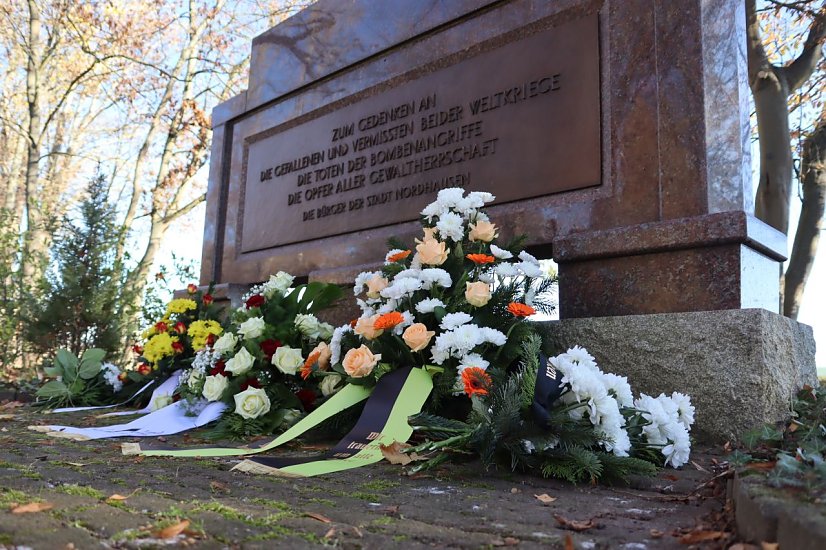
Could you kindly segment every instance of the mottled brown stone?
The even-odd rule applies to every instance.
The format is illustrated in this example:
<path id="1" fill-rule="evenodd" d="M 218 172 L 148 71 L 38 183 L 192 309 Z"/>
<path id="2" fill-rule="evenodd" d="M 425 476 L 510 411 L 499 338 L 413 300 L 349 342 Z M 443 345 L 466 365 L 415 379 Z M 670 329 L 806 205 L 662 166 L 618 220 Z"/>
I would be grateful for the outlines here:
<path id="1" fill-rule="evenodd" d="M 248 284 L 264 280 L 280 268 L 299 275 L 346 273 L 348 267 L 372 263 L 384 255 L 386 238 L 392 235 L 411 242 L 419 224 L 410 222 L 256 250 L 243 250 L 240 236 L 245 179 L 244 149 L 254 136 L 283 125 L 296 124 L 444 69 L 463 59 L 596 15 L 599 21 L 601 176 L 598 186 L 561 192 L 549 186 L 546 195 L 492 206 L 489 212 L 505 237 L 526 232 L 530 247 L 559 259 L 564 316 L 590 316 L 713 308 L 771 307 L 777 284 L 768 282 L 785 252 L 780 235 L 746 215 L 751 212 L 744 18 L 739 0 L 569 0 L 550 2 L 539 0 L 382 0 L 323 0 L 254 40 L 249 91 L 214 110 L 215 140 L 212 151 L 202 281 Z M 520 185 L 517 180 L 492 182 L 478 189 L 496 191 L 496 186 Z M 547 150 L 547 163 L 566 163 Z M 572 131 L 548 125 L 548 133 Z M 525 59 L 545 53 L 525 50 Z M 463 86 L 447 78 L 444 86 Z M 519 157 L 501 161 L 519 163 Z"/>

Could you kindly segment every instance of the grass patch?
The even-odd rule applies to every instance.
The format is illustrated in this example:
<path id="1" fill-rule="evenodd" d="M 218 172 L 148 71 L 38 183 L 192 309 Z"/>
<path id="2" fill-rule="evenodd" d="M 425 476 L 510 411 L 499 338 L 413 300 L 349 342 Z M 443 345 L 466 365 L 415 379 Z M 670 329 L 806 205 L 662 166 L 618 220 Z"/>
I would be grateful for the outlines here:
<path id="1" fill-rule="evenodd" d="M 293 511 L 285 511 L 260 517 L 257 517 L 227 505 L 214 501 L 211 502 L 201 502 L 196 504 L 193 509 L 193 512 L 202 512 L 204 511 L 216 513 L 229 520 L 238 521 L 251 526 L 273 528 L 278 527 L 278 523 L 284 519 L 297 516 Z"/>
<path id="2" fill-rule="evenodd" d="M 368 482 L 361 485 L 361 488 L 370 491 L 381 491 L 390 489 L 398 487 L 401 485 L 400 482 L 394 481 L 382 480 L 378 479 L 373 481 Z"/>
<path id="3" fill-rule="evenodd" d="M 326 498 L 312 497 L 307 500 L 308 503 L 311 503 L 323 505 L 332 507 L 335 506 L 335 502 Z"/>
<path id="4" fill-rule="evenodd" d="M 106 499 L 106 495 L 100 491 L 91 487 L 72 484 L 67 484 L 63 485 L 55 486 L 55 490 L 62 493 L 74 496 L 84 496 L 100 500 Z"/>
<path id="5" fill-rule="evenodd" d="M 289 512 L 293 510 L 292 506 L 285 502 L 281 501 L 267 499 L 261 498 L 250 498 L 245 500 L 249 501 L 248 502 L 283 512 Z"/>
<path id="6" fill-rule="evenodd" d="M 33 497 L 21 491 L 7 488 L 0 488 L 0 505 L 7 506 L 14 503 L 23 504 L 30 502 L 38 502 L 43 499 Z"/>

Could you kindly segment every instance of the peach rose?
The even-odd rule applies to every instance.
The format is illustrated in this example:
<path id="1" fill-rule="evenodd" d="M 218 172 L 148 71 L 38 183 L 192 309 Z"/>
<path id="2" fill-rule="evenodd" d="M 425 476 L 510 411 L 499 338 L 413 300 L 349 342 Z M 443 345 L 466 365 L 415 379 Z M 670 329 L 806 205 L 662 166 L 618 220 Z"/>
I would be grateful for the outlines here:
<path id="1" fill-rule="evenodd" d="M 389 283 L 387 279 L 378 274 L 374 274 L 367 282 L 367 297 L 374 299 L 380 297 L 380 292 L 387 287 Z"/>
<path id="2" fill-rule="evenodd" d="M 422 323 L 414 323 L 403 332 L 402 337 L 405 343 L 410 347 L 411 351 L 417 352 L 426 348 L 435 334 L 435 331 L 428 331 L 426 326 Z"/>
<path id="3" fill-rule="evenodd" d="M 346 373 L 350 376 L 356 378 L 364 377 L 370 374 L 381 357 L 381 354 L 373 354 L 364 344 L 358 348 L 349 350 L 342 361 L 342 365 Z"/>
<path id="4" fill-rule="evenodd" d="M 490 289 L 488 283 L 482 282 L 467 282 L 466 287 L 465 298 L 468 303 L 476 307 L 481 307 L 487 304 L 491 298 Z"/>
<path id="5" fill-rule="evenodd" d="M 382 334 L 383 330 L 374 328 L 375 322 L 381 316 L 378 314 L 368 317 L 362 317 L 357 320 L 354 330 L 355 333 L 369 340 L 373 340 Z"/>
<path id="6" fill-rule="evenodd" d="M 317 352 L 319 353 L 317 360 L 317 362 L 319 369 L 325 371 L 329 369 L 331 356 L 332 353 L 327 343 L 321 342 L 310 352 L 310 356 Z"/>
<path id="7" fill-rule="evenodd" d="M 436 239 L 435 234 L 437 230 L 437 228 L 433 227 L 435 228 L 423 228 L 423 230 L 424 236 L 423 241 L 418 241 L 417 239 L 417 242 L 421 242 L 431 240 L 435 240 Z"/>
<path id="8" fill-rule="evenodd" d="M 469 236 L 470 241 L 492 242 L 497 235 L 497 230 L 496 225 L 488 221 L 480 220 L 473 224 L 470 225 L 471 230 Z"/>
<path id="9" fill-rule="evenodd" d="M 423 264 L 432 265 L 442 265 L 447 259 L 448 255 L 445 243 L 432 239 L 427 239 L 416 246 L 416 249 Z"/>

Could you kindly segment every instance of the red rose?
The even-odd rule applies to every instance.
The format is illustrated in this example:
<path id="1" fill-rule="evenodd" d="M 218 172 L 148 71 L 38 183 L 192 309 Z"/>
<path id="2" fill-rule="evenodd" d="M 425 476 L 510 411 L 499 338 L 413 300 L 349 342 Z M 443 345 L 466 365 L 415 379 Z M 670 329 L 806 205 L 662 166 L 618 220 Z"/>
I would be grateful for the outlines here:
<path id="1" fill-rule="evenodd" d="M 140 363 L 137 368 L 138 373 L 143 376 L 150 374 L 152 370 L 151 367 L 148 363 Z"/>
<path id="2" fill-rule="evenodd" d="M 135 343 L 132 347 L 132 350 L 135 354 L 140 355 L 143 353 L 143 349 L 140 345 L 136 344 Z"/>
<path id="3" fill-rule="evenodd" d="M 162 333 L 167 332 L 168 328 L 167 324 L 162 321 L 155 324 L 154 327 L 157 332 Z"/>
<path id="4" fill-rule="evenodd" d="M 173 349 L 175 353 L 183 353 L 184 349 L 184 347 L 183 343 L 177 341 L 172 343 L 172 349 Z"/>
<path id="5" fill-rule="evenodd" d="M 260 389 L 261 385 L 257 378 L 250 378 L 243 382 L 240 386 L 240 391 L 244 391 L 251 387 Z"/>
<path id="6" fill-rule="evenodd" d="M 279 340 L 275 339 L 269 339 L 262 341 L 259 345 L 267 360 L 267 361 L 271 361 L 272 357 L 278 348 L 282 346 L 282 344 Z"/>
<path id="7" fill-rule="evenodd" d="M 127 373 L 123 372 L 119 374 L 117 378 L 122 382 L 125 382 L 128 378 L 128 377 Z"/>
<path id="8" fill-rule="evenodd" d="M 174 330 L 179 334 L 185 334 L 187 330 L 187 329 L 186 325 L 182 322 L 178 321 L 174 326 Z"/>
<path id="9" fill-rule="evenodd" d="M 172 399 L 174 403 L 180 401 L 181 397 L 181 395 L 179 394 L 174 394 Z"/>
<path id="10" fill-rule="evenodd" d="M 265 299 L 261 294 L 257 294 L 250 297 L 246 302 L 246 308 L 251 309 L 257 307 L 259 307 L 265 303 Z"/>
<path id="11" fill-rule="evenodd" d="M 191 283 L 187 285 L 187 292 L 191 295 L 196 293 L 198 289 L 197 285 Z"/>
<path id="12" fill-rule="evenodd" d="M 206 344 L 210 346 L 213 346 L 216 340 L 216 335 L 212 333 L 209 333 L 207 337 Z"/>
<path id="13" fill-rule="evenodd" d="M 215 365 L 215 366 L 210 369 L 209 373 L 213 376 L 218 375 L 222 375 L 229 378 L 229 374 L 225 372 L 225 360 L 218 360 Z"/>
<path id="14" fill-rule="evenodd" d="M 301 389 L 295 394 L 301 402 L 305 412 L 310 412 L 314 407 L 313 405 L 317 397 L 314 391 L 307 389 Z"/>
<path id="15" fill-rule="evenodd" d="M 207 306 L 211 305 L 214 299 L 212 295 L 210 294 L 204 294 L 202 298 L 202 301 L 205 306 Z"/>

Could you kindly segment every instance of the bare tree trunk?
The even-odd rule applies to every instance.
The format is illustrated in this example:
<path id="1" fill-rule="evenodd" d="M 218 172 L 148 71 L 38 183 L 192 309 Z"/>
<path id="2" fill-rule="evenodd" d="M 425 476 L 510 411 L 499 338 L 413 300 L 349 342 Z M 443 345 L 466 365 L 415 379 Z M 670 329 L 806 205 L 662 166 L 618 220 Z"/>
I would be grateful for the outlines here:
<path id="1" fill-rule="evenodd" d="M 38 188 L 40 155 L 41 115 L 39 70 L 44 48 L 43 40 L 41 35 L 42 27 L 39 10 L 35 0 L 28 0 L 29 19 L 28 56 L 26 85 L 29 119 L 28 123 L 26 172 L 25 173 L 25 190 L 27 223 L 24 256 L 22 260 L 22 270 L 25 277 L 29 280 L 37 276 L 39 260 L 38 256 L 43 253 L 42 235 L 39 234 L 43 223 L 38 202 Z"/>
<path id="2" fill-rule="evenodd" d="M 797 318 L 802 300 L 804 290 L 814 262 L 819 242 L 820 234 L 826 227 L 823 216 L 826 209 L 826 111 L 822 114 L 815 131 L 804 140 L 801 164 L 801 172 L 803 195 L 803 202 L 796 235 L 785 278 L 785 289 L 784 314 L 793 319 Z"/>

